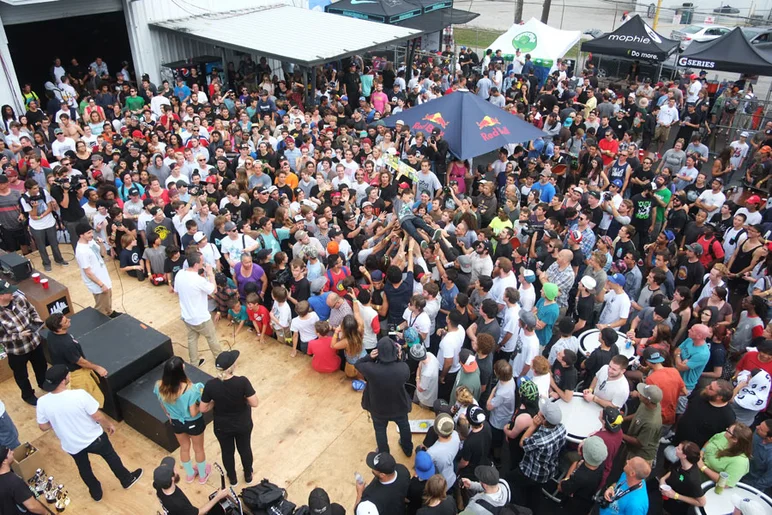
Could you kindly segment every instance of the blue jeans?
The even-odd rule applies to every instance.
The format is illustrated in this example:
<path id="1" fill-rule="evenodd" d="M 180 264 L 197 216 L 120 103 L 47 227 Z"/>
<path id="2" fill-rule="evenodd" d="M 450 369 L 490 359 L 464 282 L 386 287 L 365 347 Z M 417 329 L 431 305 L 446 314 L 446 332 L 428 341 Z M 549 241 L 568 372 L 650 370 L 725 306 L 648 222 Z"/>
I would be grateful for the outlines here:
<path id="1" fill-rule="evenodd" d="M 374 428 L 378 452 L 389 452 L 389 447 L 387 433 L 388 422 L 392 421 L 396 423 L 400 432 L 400 445 L 405 453 L 412 452 L 412 434 L 408 420 L 408 414 L 396 417 L 382 418 L 371 415 Z"/>
<path id="2" fill-rule="evenodd" d="M 21 445 L 18 436 L 18 432 L 8 412 L 6 410 L 0 418 L 0 445 L 11 449 L 15 449 Z"/>
<path id="3" fill-rule="evenodd" d="M 431 236 L 433 231 L 426 223 L 423 219 L 416 217 L 401 222 L 400 224 L 401 228 L 420 244 L 424 239 L 418 234 L 417 229 L 421 229 Z"/>

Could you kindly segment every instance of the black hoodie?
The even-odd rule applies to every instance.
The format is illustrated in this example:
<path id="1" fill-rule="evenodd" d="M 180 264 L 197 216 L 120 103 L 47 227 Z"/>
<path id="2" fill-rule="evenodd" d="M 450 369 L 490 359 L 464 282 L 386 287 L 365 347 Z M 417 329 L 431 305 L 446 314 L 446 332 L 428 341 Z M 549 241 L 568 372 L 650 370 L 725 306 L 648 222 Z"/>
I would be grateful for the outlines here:
<path id="1" fill-rule="evenodd" d="M 405 383 L 409 380 L 410 372 L 408 364 L 399 360 L 397 344 L 387 336 L 379 340 L 377 344 L 378 356 L 374 361 L 369 354 L 362 358 L 356 363 L 355 367 L 365 378 L 367 385 L 363 393 L 362 408 L 370 412 L 373 417 L 389 419 L 406 415 L 412 408 L 411 400 L 405 388 Z"/>

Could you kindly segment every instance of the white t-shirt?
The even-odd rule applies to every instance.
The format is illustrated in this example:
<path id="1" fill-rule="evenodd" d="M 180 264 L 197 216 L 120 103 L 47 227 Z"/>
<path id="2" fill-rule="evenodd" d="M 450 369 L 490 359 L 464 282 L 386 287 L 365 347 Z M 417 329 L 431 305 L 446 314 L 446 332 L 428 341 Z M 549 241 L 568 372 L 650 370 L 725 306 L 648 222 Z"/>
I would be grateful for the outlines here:
<path id="1" fill-rule="evenodd" d="M 732 150 L 732 154 L 730 158 L 730 163 L 734 168 L 738 168 L 743 160 L 748 154 L 750 148 L 747 142 L 746 143 L 742 143 L 738 140 L 731 142 L 730 147 Z"/>
<path id="2" fill-rule="evenodd" d="M 30 215 L 29 222 L 30 229 L 43 230 L 54 226 L 57 223 L 51 211 L 45 217 L 38 219 L 34 219 Z M 53 199 L 47 190 L 41 190 L 40 194 L 44 196 L 44 199 L 37 201 L 36 209 L 42 213 L 47 209 L 47 204 L 53 200 Z M 29 204 L 25 198 L 26 195 L 22 195 L 20 199 L 20 203 L 23 210 L 27 213 L 31 213 L 33 210 L 32 206 Z"/>
<path id="3" fill-rule="evenodd" d="M 724 193 L 720 191 L 717 193 L 715 193 L 710 189 L 704 191 L 699 195 L 698 199 L 705 204 L 711 206 L 715 206 L 716 209 L 708 213 L 708 220 L 714 216 L 719 214 L 722 207 L 726 200 L 726 197 Z"/>
<path id="4" fill-rule="evenodd" d="M 377 347 L 377 335 L 373 327 L 373 321 L 378 318 L 378 314 L 375 309 L 369 306 L 360 305 L 359 306 L 361 316 L 363 320 L 364 329 L 363 338 L 363 345 L 365 349 L 369 351 Z"/>
<path id="5" fill-rule="evenodd" d="M 426 313 L 430 320 L 430 335 L 435 333 L 436 329 L 436 318 L 438 314 L 439 310 L 441 306 L 441 302 L 439 298 L 435 298 L 433 299 L 426 299 L 426 305 L 423 310 L 425 314 Z"/>
<path id="6" fill-rule="evenodd" d="M 221 254 L 229 254 L 229 260 L 239 264 L 245 248 L 249 248 L 257 245 L 256 241 L 248 235 L 240 234 L 236 239 L 232 239 L 229 235 L 221 240 Z"/>
<path id="7" fill-rule="evenodd" d="M 536 301 L 535 296 L 535 288 L 532 286 L 526 289 L 521 285 L 518 290 L 520 295 L 519 303 L 523 310 L 527 311 L 531 311 L 534 306 Z"/>
<path id="8" fill-rule="evenodd" d="M 625 405 L 630 393 L 628 381 L 624 375 L 615 380 L 608 380 L 608 365 L 604 365 L 596 374 L 597 381 L 594 393 L 600 399 L 612 402 L 613 405 L 619 408 Z"/>
<path id="9" fill-rule="evenodd" d="M 755 225 L 760 224 L 762 220 L 762 214 L 758 211 L 751 213 L 746 207 L 742 207 L 737 210 L 735 214 L 744 214 L 746 217 L 745 225 Z"/>
<path id="10" fill-rule="evenodd" d="M 465 336 L 465 332 L 463 328 L 459 327 L 456 331 L 449 331 L 442 339 L 439 346 L 439 350 L 437 358 L 439 363 L 439 369 L 443 368 L 445 359 L 452 358 L 452 363 L 448 373 L 457 373 L 460 369 L 459 354 L 464 342 Z"/>
<path id="11" fill-rule="evenodd" d="M 429 348 L 429 342 L 431 334 L 431 321 L 428 315 L 424 312 L 422 312 L 417 316 L 407 307 L 403 313 L 403 320 L 408 323 L 407 327 L 413 327 L 420 333 L 427 334 L 424 344 L 427 349 Z"/>
<path id="12" fill-rule="evenodd" d="M 55 433 L 60 440 L 62 449 L 69 454 L 76 454 L 90 445 L 104 433 L 103 428 L 91 417 L 99 410 L 99 403 L 88 393 L 80 388 L 73 390 L 66 390 L 56 394 L 50 393 L 39 398 L 36 407 L 38 424 L 50 423 Z"/>
<path id="13" fill-rule="evenodd" d="M 101 294 L 102 290 L 97 283 L 93 281 L 86 275 L 85 270 L 89 269 L 108 289 L 112 287 L 112 283 L 105 263 L 100 253 L 100 246 L 93 240 L 87 244 L 78 242 L 76 249 L 75 256 L 81 271 L 81 276 L 89 291 L 93 294 Z"/>
<path id="14" fill-rule="evenodd" d="M 299 317 L 293 318 L 290 327 L 291 331 L 295 332 L 299 332 L 299 341 L 308 342 L 317 338 L 314 325 L 319 319 L 318 315 L 314 312 L 311 312 L 304 320 Z"/>
<path id="15" fill-rule="evenodd" d="M 532 364 L 533 358 L 539 355 L 539 342 L 538 337 L 534 334 L 530 335 L 526 335 L 524 331 L 520 330 L 518 334 L 514 351 L 516 353 L 512 358 L 511 363 L 514 377 L 520 377 L 525 366 Z M 531 375 L 529 370 L 529 376 Z"/>
<path id="16" fill-rule="evenodd" d="M 419 365 L 420 371 L 420 386 L 424 391 L 420 391 L 416 390 L 416 396 L 418 400 L 422 405 L 432 407 L 438 396 L 439 378 L 439 364 L 437 358 L 431 353 L 427 351 L 426 360 Z"/>
<path id="17" fill-rule="evenodd" d="M 279 320 L 279 326 L 272 322 L 272 326 L 275 330 L 290 327 L 291 321 L 291 310 L 287 302 L 281 303 L 275 301 L 270 313 Z M 315 335 L 313 339 L 315 339 Z"/>
<path id="18" fill-rule="evenodd" d="M 744 243 L 747 238 L 747 230 L 743 227 L 736 229 L 734 227 L 730 227 L 724 234 L 722 246 L 725 254 L 724 263 L 727 265 L 737 248 Z"/>
<path id="19" fill-rule="evenodd" d="M 513 272 L 510 272 L 509 274 L 503 277 L 497 277 L 493 279 L 493 285 L 490 291 L 491 298 L 493 298 L 498 304 L 502 305 L 506 304 L 503 298 L 504 293 L 507 287 L 511 287 L 518 288 L 517 279 Z"/>
<path id="20" fill-rule="evenodd" d="M 211 282 L 197 273 L 186 269 L 177 274 L 174 281 L 174 291 L 178 293 L 181 310 L 181 317 L 187 324 L 196 326 L 206 322 L 212 318 L 208 309 L 208 296 L 212 294 L 216 290 L 216 286 Z"/>
<path id="21" fill-rule="evenodd" d="M 519 319 L 520 307 L 517 305 L 505 309 L 503 321 L 501 328 L 499 342 L 500 343 L 506 334 L 510 332 L 511 336 L 501 350 L 504 352 L 512 352 L 515 348 L 519 332 Z"/>
<path id="22" fill-rule="evenodd" d="M 63 141 L 55 140 L 51 143 L 52 152 L 57 159 L 63 158 L 66 151 L 71 150 L 75 153 L 75 143 L 73 139 L 69 137 L 65 137 Z"/>
<path id="23" fill-rule="evenodd" d="M 548 373 L 543 375 L 537 376 L 529 372 L 531 379 L 537 386 L 540 398 L 549 399 L 549 394 L 551 374 Z"/>
<path id="24" fill-rule="evenodd" d="M 620 319 L 625 319 L 629 317 L 631 302 L 628 295 L 624 291 L 618 295 L 614 290 L 609 290 L 605 295 L 605 305 L 598 321 L 599 324 L 609 324 L 615 322 Z"/>

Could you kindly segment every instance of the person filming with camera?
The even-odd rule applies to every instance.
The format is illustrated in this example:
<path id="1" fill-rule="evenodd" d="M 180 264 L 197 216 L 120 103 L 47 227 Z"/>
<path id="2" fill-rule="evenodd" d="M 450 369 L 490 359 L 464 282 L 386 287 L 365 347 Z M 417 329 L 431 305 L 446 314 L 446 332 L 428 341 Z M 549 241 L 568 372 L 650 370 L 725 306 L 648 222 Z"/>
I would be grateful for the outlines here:
<path id="1" fill-rule="evenodd" d="M 635 457 L 626 461 L 622 474 L 616 484 L 608 487 L 603 493 L 596 496 L 596 501 L 600 508 L 599 515 L 644 515 L 648 512 L 649 500 L 644 480 L 651 474 L 651 467 L 642 457 Z"/>
<path id="2" fill-rule="evenodd" d="M 77 176 L 74 176 L 72 181 L 66 176 L 67 168 L 60 168 L 55 172 L 57 176 L 51 188 L 51 194 L 59 206 L 62 220 L 70 236 L 70 240 L 74 250 L 78 243 L 79 236 L 76 229 L 79 224 L 88 224 L 89 222 L 83 209 L 80 202 L 83 197 L 85 190 L 85 183 L 80 181 Z"/>

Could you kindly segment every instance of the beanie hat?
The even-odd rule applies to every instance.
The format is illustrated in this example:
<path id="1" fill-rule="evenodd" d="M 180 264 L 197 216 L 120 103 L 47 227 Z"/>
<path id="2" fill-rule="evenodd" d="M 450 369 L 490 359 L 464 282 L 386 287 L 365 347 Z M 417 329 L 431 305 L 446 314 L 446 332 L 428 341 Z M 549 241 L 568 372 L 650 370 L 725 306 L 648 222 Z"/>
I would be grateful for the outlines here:
<path id="1" fill-rule="evenodd" d="M 554 301 L 558 295 L 559 289 L 557 285 L 553 283 L 545 283 L 543 286 L 544 296 L 550 301 Z"/>
<path id="2" fill-rule="evenodd" d="M 539 393 L 537 385 L 532 381 L 528 379 L 522 380 L 518 390 L 521 397 L 528 400 L 533 401 L 537 401 L 539 397 Z"/>

